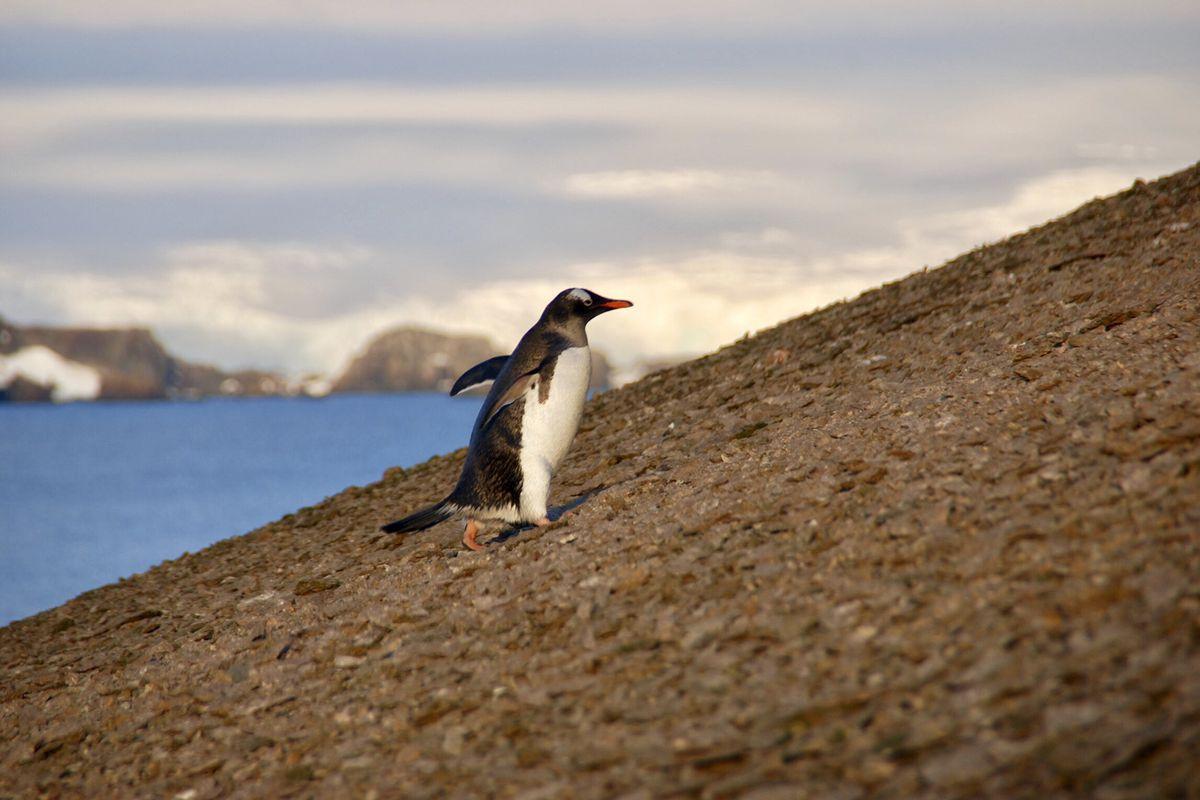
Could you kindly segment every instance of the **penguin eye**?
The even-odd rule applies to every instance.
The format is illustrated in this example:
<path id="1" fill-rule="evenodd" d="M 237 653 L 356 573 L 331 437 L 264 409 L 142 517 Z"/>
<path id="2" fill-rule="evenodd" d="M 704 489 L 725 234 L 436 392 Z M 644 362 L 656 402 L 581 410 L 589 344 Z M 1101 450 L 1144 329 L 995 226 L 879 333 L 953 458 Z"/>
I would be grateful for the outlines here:
<path id="1" fill-rule="evenodd" d="M 585 307 L 589 307 L 593 305 L 593 301 L 590 297 L 582 299 L 582 302 Z"/>

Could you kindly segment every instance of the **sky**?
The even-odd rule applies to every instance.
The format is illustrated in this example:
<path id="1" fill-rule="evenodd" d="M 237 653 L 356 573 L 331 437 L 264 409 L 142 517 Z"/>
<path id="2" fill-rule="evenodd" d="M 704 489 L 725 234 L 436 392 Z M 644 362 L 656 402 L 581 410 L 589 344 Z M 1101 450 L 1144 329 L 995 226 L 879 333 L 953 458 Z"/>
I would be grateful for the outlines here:
<path id="1" fill-rule="evenodd" d="M 376 333 L 402 323 L 484 334 L 509 347 L 559 289 L 575 285 L 636 302 L 635 309 L 592 322 L 592 340 L 617 363 L 706 352 L 742 335 L 871 288 L 1068 211 L 1087 200 L 1184 167 L 1200 159 L 1200 9 L 1196 2 L 753 2 L 404 2 L 175 0 L 7 0 L 0 8 L 0 314 L 19 324 L 149 325 L 177 355 L 223 366 L 335 373 Z"/>

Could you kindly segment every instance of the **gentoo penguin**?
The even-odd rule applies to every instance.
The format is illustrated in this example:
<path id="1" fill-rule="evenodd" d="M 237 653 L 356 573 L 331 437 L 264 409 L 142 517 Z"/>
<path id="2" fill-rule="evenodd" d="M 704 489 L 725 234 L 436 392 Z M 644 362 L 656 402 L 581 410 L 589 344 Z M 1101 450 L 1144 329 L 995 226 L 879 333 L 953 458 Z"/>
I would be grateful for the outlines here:
<path id="1" fill-rule="evenodd" d="M 467 370 L 453 385 L 451 396 L 490 379 L 494 382 L 475 421 L 464 466 L 456 487 L 445 500 L 382 527 L 386 533 L 408 533 L 423 530 L 457 514 L 467 517 L 463 543 L 472 550 L 484 549 L 476 540 L 482 521 L 548 525 L 547 506 L 551 478 L 565 456 L 577 430 L 590 381 L 591 361 L 585 325 L 600 313 L 632 306 L 630 301 L 609 299 L 579 287 L 560 292 L 547 306 L 536 324 L 524 335 L 511 355 L 492 358 Z"/>

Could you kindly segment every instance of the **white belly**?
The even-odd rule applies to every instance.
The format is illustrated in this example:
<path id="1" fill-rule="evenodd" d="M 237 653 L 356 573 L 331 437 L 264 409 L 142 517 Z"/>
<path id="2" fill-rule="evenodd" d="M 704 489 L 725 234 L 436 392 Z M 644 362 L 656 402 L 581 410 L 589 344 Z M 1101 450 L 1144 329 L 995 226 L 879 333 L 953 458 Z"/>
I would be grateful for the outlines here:
<path id="1" fill-rule="evenodd" d="M 591 364 L 589 347 L 584 346 L 565 350 L 557 360 L 546 397 L 543 402 L 540 386 L 531 386 L 525 397 L 522 425 L 520 460 L 523 478 L 520 507 L 521 515 L 527 522 L 545 517 L 551 478 L 564 458 L 577 431 L 590 380 Z"/>

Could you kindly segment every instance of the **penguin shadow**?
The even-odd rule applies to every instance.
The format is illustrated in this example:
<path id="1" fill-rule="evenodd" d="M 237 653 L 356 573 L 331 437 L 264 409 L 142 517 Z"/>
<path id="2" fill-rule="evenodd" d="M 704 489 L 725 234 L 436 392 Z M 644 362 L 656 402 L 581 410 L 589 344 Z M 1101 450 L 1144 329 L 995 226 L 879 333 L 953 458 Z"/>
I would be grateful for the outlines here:
<path id="1" fill-rule="evenodd" d="M 563 505 L 547 508 L 547 516 L 550 520 L 552 525 L 556 524 L 568 514 L 587 503 L 592 498 L 603 491 L 608 487 L 601 485 L 585 492 L 578 497 Z M 493 539 L 493 543 L 501 543 L 506 542 L 519 536 L 524 532 L 537 529 L 537 526 L 530 524 L 524 524 L 510 527 L 500 533 Z"/>

